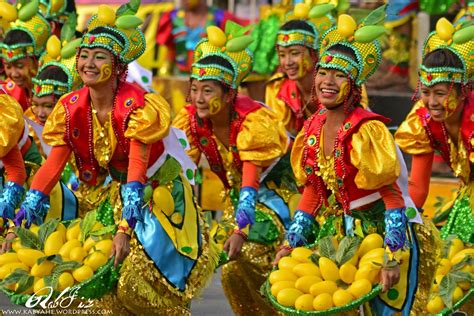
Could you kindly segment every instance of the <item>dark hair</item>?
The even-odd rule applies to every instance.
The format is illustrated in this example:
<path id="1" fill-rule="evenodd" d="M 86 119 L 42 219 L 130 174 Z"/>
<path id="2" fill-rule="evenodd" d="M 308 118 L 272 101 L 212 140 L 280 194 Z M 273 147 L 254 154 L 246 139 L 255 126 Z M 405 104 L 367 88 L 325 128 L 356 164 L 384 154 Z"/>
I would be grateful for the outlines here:
<path id="1" fill-rule="evenodd" d="M 220 56 L 214 55 L 210 55 L 203 58 L 198 61 L 199 64 L 206 65 L 217 64 L 222 66 L 234 72 L 234 69 L 230 62 L 224 58 Z"/>
<path id="2" fill-rule="evenodd" d="M 347 46 L 340 44 L 336 44 L 327 49 L 328 53 L 329 52 L 339 53 L 347 56 L 355 61 L 357 61 L 356 54 L 353 49 Z"/>
<path id="3" fill-rule="evenodd" d="M 42 80 L 50 79 L 66 83 L 68 81 L 68 77 L 64 70 L 59 67 L 52 65 L 45 67 L 37 76 L 37 79 Z"/>
<path id="4" fill-rule="evenodd" d="M 430 68 L 439 67 L 449 67 L 461 69 L 464 69 L 463 63 L 458 56 L 448 49 L 443 48 L 437 49 L 432 51 L 427 54 L 423 60 L 423 65 Z"/>
<path id="5" fill-rule="evenodd" d="M 98 34 L 105 33 L 112 36 L 114 38 L 122 45 L 124 45 L 126 44 L 126 40 L 119 34 L 110 30 L 111 29 L 104 27 L 100 26 L 91 30 L 89 33 L 90 34 L 95 35 L 93 34 Z"/>
<path id="6" fill-rule="evenodd" d="M 65 12 L 69 13 L 76 12 L 76 5 L 74 0 L 67 0 L 66 3 L 66 5 Z"/>
<path id="7" fill-rule="evenodd" d="M 316 36 L 315 30 L 305 21 L 303 20 L 291 20 L 282 25 L 280 29 L 280 30 L 285 31 L 298 30 L 302 30 L 307 31 L 315 35 Z"/>
<path id="8" fill-rule="evenodd" d="M 33 43 L 33 40 L 30 35 L 26 32 L 22 30 L 10 30 L 6 35 L 3 42 L 8 46 L 16 44 L 24 43 L 31 44 Z"/>

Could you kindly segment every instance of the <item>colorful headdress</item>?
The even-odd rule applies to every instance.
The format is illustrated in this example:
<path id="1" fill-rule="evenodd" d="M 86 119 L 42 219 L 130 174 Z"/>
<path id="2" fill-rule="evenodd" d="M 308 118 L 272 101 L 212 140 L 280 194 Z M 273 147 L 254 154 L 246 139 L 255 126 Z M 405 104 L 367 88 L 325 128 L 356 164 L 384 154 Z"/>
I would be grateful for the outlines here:
<path id="1" fill-rule="evenodd" d="M 5 38 L 9 34 L 7 33 L 17 30 L 25 32 L 31 39 L 31 41 L 27 43 L 18 43 L 10 45 L 5 44 L 5 42 L 0 43 L 1 53 L 1 57 L 6 61 L 10 62 L 29 56 L 39 56 L 44 50 L 46 42 L 50 35 L 50 26 L 48 22 L 38 11 L 38 0 L 34 0 L 22 6 L 20 2 L 21 7 L 18 11 L 12 6 L 7 3 L 0 3 L 0 11 L 4 11 L 8 13 L 2 15 L 2 27 L 7 29 L 6 30 Z"/>
<path id="2" fill-rule="evenodd" d="M 54 94 L 58 96 L 61 96 L 71 91 L 79 89 L 82 85 L 82 81 L 76 69 L 76 51 L 81 42 L 81 39 L 72 40 L 75 34 L 75 30 L 77 17 L 75 13 L 70 15 L 69 19 L 63 27 L 60 40 L 54 35 L 47 41 L 46 50 L 39 61 L 39 67 L 38 75 L 32 79 L 33 83 L 33 94 L 38 97 Z M 40 79 L 41 73 L 49 67 L 58 67 L 64 72 L 67 77 L 66 82 L 50 78 L 46 79 Z"/>
<path id="3" fill-rule="evenodd" d="M 138 10 L 140 1 L 133 1 L 123 5 L 115 12 L 108 5 L 100 5 L 98 14 L 93 16 L 90 20 L 87 27 L 87 31 L 82 38 L 81 48 L 103 48 L 111 52 L 118 57 L 121 62 L 127 64 L 135 60 L 143 54 L 146 47 L 146 43 L 143 32 L 138 27 L 143 23 L 142 20 L 134 15 Z"/>
<path id="4" fill-rule="evenodd" d="M 51 20 L 58 21 L 62 23 L 66 23 L 68 15 L 75 12 L 67 12 L 68 1 L 72 0 L 39 0 L 39 9 L 40 11 L 46 19 Z"/>
<path id="5" fill-rule="evenodd" d="M 358 27 L 355 21 L 351 16 L 344 14 L 339 16 L 337 26 L 325 33 L 321 41 L 320 56 L 318 66 L 324 68 L 330 68 L 339 70 L 349 75 L 356 85 L 361 86 L 376 70 L 380 64 L 382 52 L 377 38 L 385 33 L 385 27 L 376 24 L 383 22 L 385 15 L 385 5 L 373 11 L 373 12 L 366 17 Z M 356 57 L 356 61 L 344 54 L 330 51 L 331 47 L 338 44 L 351 49 Z"/>
<path id="6" fill-rule="evenodd" d="M 432 86 L 440 82 L 451 83 L 449 82 L 458 83 L 464 85 L 469 84 L 473 80 L 474 60 L 474 25 L 470 25 L 466 22 L 455 27 L 445 18 L 441 18 L 436 25 L 436 30 L 430 34 L 424 45 L 423 57 L 427 55 L 428 53 L 438 49 L 447 49 L 459 57 L 463 65 L 463 69 L 448 67 L 438 67 L 430 68 L 423 65 L 420 66 L 420 81 L 427 86 Z"/>
<path id="7" fill-rule="evenodd" d="M 225 32 L 215 26 L 211 26 L 207 28 L 207 32 L 208 38 L 201 40 L 195 48 L 194 57 L 194 62 L 192 67 L 191 78 L 199 80 L 216 80 L 224 83 L 233 89 L 237 89 L 241 82 L 250 72 L 252 68 L 252 54 L 247 47 L 253 40 L 250 36 L 244 35 L 249 29 L 249 27 L 243 27 L 231 21 L 226 21 Z M 222 64 L 206 64 L 199 62 L 209 56 L 218 56 L 227 61 L 232 66 L 230 68 Z"/>
<path id="8" fill-rule="evenodd" d="M 291 21 L 300 21 L 302 26 L 289 29 L 284 29 L 280 28 L 277 34 L 277 38 L 276 45 L 286 47 L 294 45 L 300 45 L 317 50 L 319 46 L 319 34 L 320 34 L 328 30 L 335 22 L 334 18 L 328 13 L 336 7 L 331 4 L 324 4 L 315 6 L 311 9 L 306 3 L 299 3 L 295 5 L 294 10 L 287 16 L 287 20 L 285 24 Z"/>

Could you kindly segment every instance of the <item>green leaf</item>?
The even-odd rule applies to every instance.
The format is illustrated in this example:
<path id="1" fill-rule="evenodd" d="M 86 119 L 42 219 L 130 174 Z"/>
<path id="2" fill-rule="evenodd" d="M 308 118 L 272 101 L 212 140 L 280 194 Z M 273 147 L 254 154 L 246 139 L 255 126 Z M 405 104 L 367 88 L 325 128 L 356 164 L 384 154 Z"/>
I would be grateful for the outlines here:
<path id="1" fill-rule="evenodd" d="M 74 261 L 65 261 L 55 266 L 52 271 L 54 273 L 58 273 L 60 274 L 66 271 L 74 270 L 82 265 L 81 263 Z"/>
<path id="2" fill-rule="evenodd" d="M 233 35 L 236 36 L 236 37 L 246 35 L 244 34 L 250 31 L 254 28 L 254 25 L 248 25 L 244 27 L 240 27 L 242 28 L 236 32 L 237 33 Z"/>
<path id="3" fill-rule="evenodd" d="M 362 23 L 365 25 L 374 25 L 381 24 L 385 19 L 386 14 L 385 10 L 387 5 L 382 5 L 376 9 L 371 12 L 368 16 L 363 19 Z"/>
<path id="4" fill-rule="evenodd" d="M 122 5 L 117 9 L 116 14 L 117 17 L 125 15 L 132 15 L 136 14 L 139 8 L 141 1 L 139 0 L 131 0 L 127 3 Z"/>
<path id="5" fill-rule="evenodd" d="M 28 276 L 28 272 L 22 269 L 18 268 L 17 268 L 7 277 L 1 282 L 0 281 L 0 285 L 7 285 L 9 284 L 18 282 L 24 275 Z"/>
<path id="6" fill-rule="evenodd" d="M 444 303 L 448 308 L 452 308 L 452 295 L 456 287 L 456 283 L 453 277 L 451 277 L 449 273 L 448 275 L 444 276 L 439 286 L 439 294 L 442 299 Z"/>
<path id="7" fill-rule="evenodd" d="M 98 230 L 94 231 L 90 233 L 90 236 L 100 236 L 111 233 L 114 234 L 116 231 L 116 225 L 110 225 L 105 227 L 104 227 Z"/>
<path id="8" fill-rule="evenodd" d="M 17 289 L 14 291 L 17 293 L 21 293 L 27 290 L 32 286 L 33 286 L 34 280 L 34 276 L 24 275 L 19 279 Z"/>
<path id="9" fill-rule="evenodd" d="M 173 180 L 177 177 L 181 171 L 181 166 L 177 160 L 175 158 L 168 156 L 168 157 L 164 164 L 163 164 L 155 175 L 149 180 L 157 180 L 161 186 L 171 182 Z"/>
<path id="10" fill-rule="evenodd" d="M 361 241 L 361 238 L 357 237 L 345 236 L 341 241 L 335 256 L 336 263 L 340 266 L 351 259 L 354 256 Z"/>
<path id="11" fill-rule="evenodd" d="M 21 227 L 15 227 L 15 233 L 20 239 L 22 246 L 29 248 L 40 250 L 42 250 L 42 244 L 39 238 L 32 232 L 20 226 Z"/>
<path id="12" fill-rule="evenodd" d="M 60 221 L 58 218 L 54 218 L 49 220 L 40 226 L 40 228 L 38 232 L 38 237 L 41 243 L 41 248 L 43 249 L 46 241 L 50 234 L 54 232 L 56 229 Z"/>
<path id="13" fill-rule="evenodd" d="M 450 272 L 449 275 L 454 279 L 455 283 L 464 282 L 470 282 L 471 284 L 474 282 L 474 278 L 471 273 L 467 272 L 459 271 L 455 271 L 457 272 Z"/>
<path id="14" fill-rule="evenodd" d="M 91 211 L 86 214 L 80 225 L 81 225 L 81 233 L 82 231 L 81 238 L 81 242 L 84 242 L 87 238 L 96 222 L 96 211 Z"/>
<path id="15" fill-rule="evenodd" d="M 62 263 L 62 259 L 61 255 L 57 254 L 54 255 L 44 256 L 37 259 L 37 264 L 39 265 L 45 261 L 50 261 L 56 264 L 58 264 Z"/>
<path id="16" fill-rule="evenodd" d="M 335 248 L 332 239 L 332 237 L 328 236 L 327 237 L 321 238 L 319 242 L 318 241 L 318 245 L 320 256 L 329 258 L 334 261 L 335 253 Z"/>
<path id="17" fill-rule="evenodd" d="M 65 41 L 70 42 L 73 37 L 74 39 L 77 25 L 77 12 L 73 12 L 69 14 L 67 19 L 65 23 L 61 29 L 61 33 L 60 36 L 61 42 Z"/>
<path id="18" fill-rule="evenodd" d="M 321 256 L 314 252 L 313 252 L 310 257 L 309 257 L 312 262 L 317 265 L 319 265 L 319 260 Z"/>
<path id="19" fill-rule="evenodd" d="M 50 276 L 50 280 L 49 285 L 54 289 L 56 289 L 58 284 L 59 278 L 61 274 L 62 273 L 52 273 Z"/>

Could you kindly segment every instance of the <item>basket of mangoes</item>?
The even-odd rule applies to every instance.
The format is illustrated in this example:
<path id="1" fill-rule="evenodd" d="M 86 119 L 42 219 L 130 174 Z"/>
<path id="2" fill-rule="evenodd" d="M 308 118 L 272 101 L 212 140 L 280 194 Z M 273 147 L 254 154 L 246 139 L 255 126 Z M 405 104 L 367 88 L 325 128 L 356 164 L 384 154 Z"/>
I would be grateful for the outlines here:
<path id="1" fill-rule="evenodd" d="M 448 315 L 468 302 L 474 297 L 474 247 L 464 242 L 455 236 L 451 236 L 446 240 L 442 258 L 439 262 L 431 288 L 429 300 L 426 306 L 427 314 L 434 315 Z"/>
<path id="2" fill-rule="evenodd" d="M 270 273 L 264 288 L 265 294 L 275 308 L 288 315 L 328 315 L 336 313 L 343 313 L 354 309 L 378 295 L 382 289 L 379 283 L 379 273 L 386 259 L 382 236 L 378 234 L 369 234 L 363 240 L 359 237 L 344 237 L 338 242 L 334 237 L 326 237 L 319 240 L 316 247 L 302 247 L 294 248 L 289 256 L 281 258 L 276 269 Z"/>
<path id="3" fill-rule="evenodd" d="M 61 222 L 57 219 L 52 219 L 39 226 L 33 225 L 28 229 L 20 227 L 14 228 L 17 236 L 13 242 L 11 251 L 0 255 L 0 290 L 7 295 L 14 304 L 24 305 L 31 295 L 56 297 L 63 296 L 67 293 L 75 293 L 78 297 L 94 299 L 102 296 L 109 292 L 115 285 L 118 279 L 118 273 L 113 266 L 113 258 L 109 259 L 112 247 L 112 237 L 116 230 L 116 225 L 105 226 L 96 219 L 96 211 L 88 213 L 85 218 L 65 222 Z"/>

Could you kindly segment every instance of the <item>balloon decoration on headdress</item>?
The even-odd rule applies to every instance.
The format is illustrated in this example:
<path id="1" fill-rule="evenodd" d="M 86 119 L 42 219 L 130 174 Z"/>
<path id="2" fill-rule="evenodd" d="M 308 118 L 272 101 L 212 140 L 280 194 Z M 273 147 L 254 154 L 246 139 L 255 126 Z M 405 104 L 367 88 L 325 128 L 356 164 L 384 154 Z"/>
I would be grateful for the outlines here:
<path id="1" fill-rule="evenodd" d="M 430 68 L 423 65 L 420 66 L 420 80 L 424 85 L 429 86 L 442 82 L 449 83 L 458 83 L 464 85 L 471 84 L 473 79 L 474 59 L 474 26 L 472 22 L 468 21 L 459 24 L 455 27 L 445 18 L 441 18 L 436 25 L 436 30 L 430 34 L 424 45 L 423 57 L 430 52 L 439 49 L 446 49 L 457 55 L 463 64 L 463 69 L 458 69 L 450 67 L 438 67 Z"/>
<path id="2" fill-rule="evenodd" d="M 252 54 L 247 47 L 252 43 L 253 38 L 245 33 L 250 30 L 251 26 L 244 27 L 230 20 L 226 22 L 225 31 L 215 26 L 210 26 L 206 29 L 208 37 L 200 41 L 195 49 L 194 56 L 194 61 L 192 69 L 191 78 L 199 80 L 217 80 L 227 85 L 233 89 L 237 89 L 241 82 L 250 72 L 252 68 Z M 221 60 L 225 60 L 233 67 L 230 69 L 223 64 L 203 64 L 199 62 L 210 55 L 221 57 Z"/>
<path id="3" fill-rule="evenodd" d="M 347 74 L 353 79 L 355 84 L 359 86 L 363 84 L 377 69 L 381 60 L 381 49 L 377 38 L 385 33 L 385 28 L 379 24 L 384 22 L 385 14 L 385 5 L 373 11 L 358 25 L 352 17 L 346 14 L 339 15 L 337 26 L 325 33 L 321 41 L 319 66 L 323 68 L 330 68 L 339 70 Z M 329 51 L 331 47 L 338 44 L 350 48 L 354 53 L 356 60 L 354 60 L 345 54 Z"/>
<path id="4" fill-rule="evenodd" d="M 46 45 L 46 50 L 39 60 L 39 68 L 38 75 L 32 80 L 34 85 L 32 90 L 34 95 L 40 97 L 53 94 L 60 96 L 72 91 L 79 89 L 82 85 L 81 79 L 76 69 L 76 52 L 81 42 L 81 39 L 74 39 L 77 22 L 77 16 L 74 12 L 69 17 L 62 29 L 61 34 L 61 40 L 55 35 L 51 36 Z M 50 67 L 59 67 L 67 76 L 67 82 L 51 79 L 39 79 L 41 72 Z"/>
<path id="5" fill-rule="evenodd" d="M 141 56 L 144 52 L 146 47 L 146 42 L 143 33 L 138 27 L 144 22 L 135 15 L 140 5 L 140 0 L 131 0 L 130 2 L 121 6 L 115 11 L 107 5 L 99 5 L 98 14 L 94 15 L 90 20 L 87 27 L 87 31 L 84 35 L 80 47 L 93 48 L 103 48 L 108 50 L 118 57 L 121 62 L 127 64 Z M 100 27 L 99 33 L 93 31 Z"/>
<path id="6" fill-rule="evenodd" d="M 4 2 L 0 3 L 0 25 L 5 33 L 4 37 L 8 36 L 8 33 L 17 30 L 25 32 L 31 39 L 31 43 L 17 43 L 10 45 L 5 44 L 4 42 L 0 43 L 1 53 L 2 58 L 9 62 L 29 56 L 39 56 L 43 51 L 50 34 L 50 26 L 47 20 L 38 12 L 39 4 L 38 0 L 31 1 L 18 1 L 19 10 L 9 4 Z"/>

